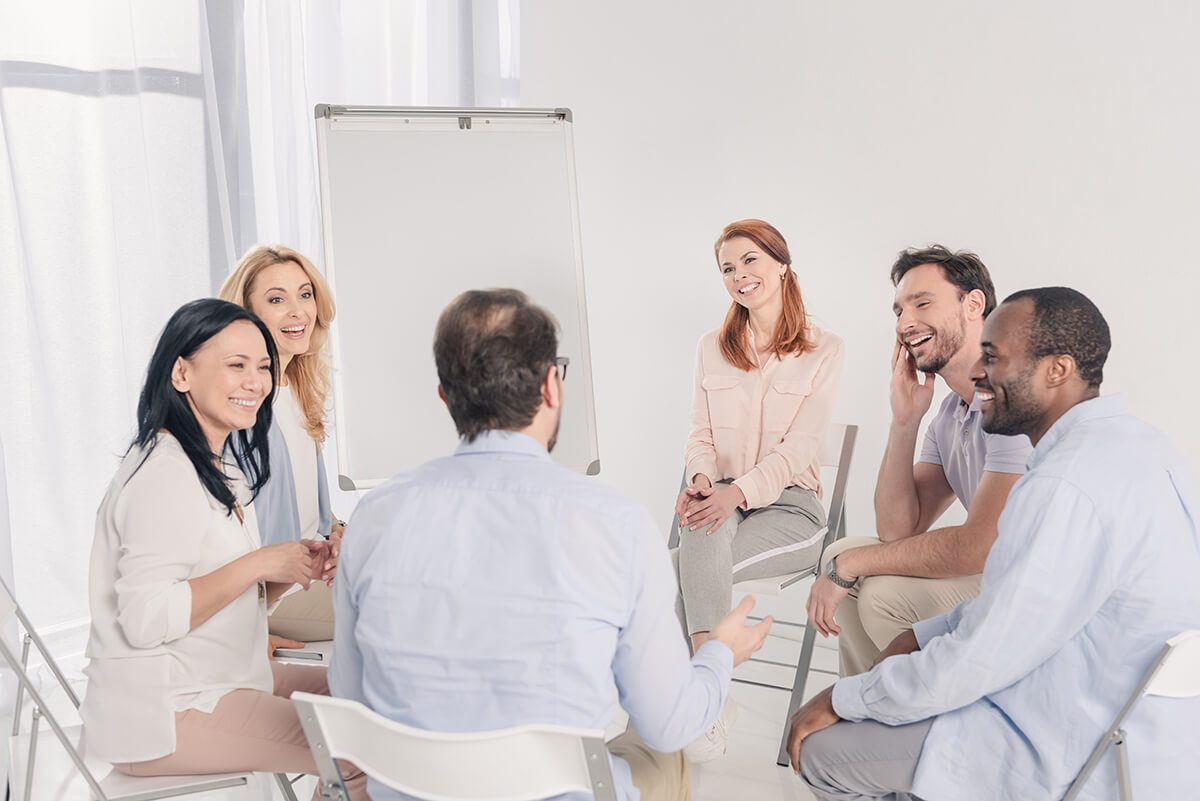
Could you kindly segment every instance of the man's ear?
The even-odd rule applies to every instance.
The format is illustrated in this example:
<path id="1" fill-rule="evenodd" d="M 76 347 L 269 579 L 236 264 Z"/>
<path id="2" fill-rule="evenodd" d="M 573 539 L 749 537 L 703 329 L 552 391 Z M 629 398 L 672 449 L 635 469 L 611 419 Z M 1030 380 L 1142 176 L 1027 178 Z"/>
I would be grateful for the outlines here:
<path id="1" fill-rule="evenodd" d="M 448 406 L 448 403 L 445 396 L 441 385 L 439 384 L 437 388 L 437 394 L 441 401 Z"/>
<path id="2" fill-rule="evenodd" d="M 546 374 L 541 389 L 541 395 L 542 401 L 548 408 L 555 409 L 562 405 L 562 385 L 558 378 L 558 369 L 556 365 L 551 365 Z"/>
<path id="3" fill-rule="evenodd" d="M 1059 354 L 1061 355 L 1047 357 L 1047 364 L 1045 373 L 1048 388 L 1055 389 L 1065 384 L 1072 378 L 1078 375 L 1077 365 L 1073 357 L 1068 354 Z"/>
<path id="4" fill-rule="evenodd" d="M 182 357 L 178 357 L 171 371 L 171 383 L 176 390 L 182 393 L 186 393 L 190 387 L 190 378 L 189 380 L 190 366 Z"/>
<path id="5" fill-rule="evenodd" d="M 986 307 L 986 298 L 982 290 L 978 289 L 972 289 L 964 295 L 963 301 L 965 309 L 968 315 L 968 319 L 982 319 L 984 311 Z"/>

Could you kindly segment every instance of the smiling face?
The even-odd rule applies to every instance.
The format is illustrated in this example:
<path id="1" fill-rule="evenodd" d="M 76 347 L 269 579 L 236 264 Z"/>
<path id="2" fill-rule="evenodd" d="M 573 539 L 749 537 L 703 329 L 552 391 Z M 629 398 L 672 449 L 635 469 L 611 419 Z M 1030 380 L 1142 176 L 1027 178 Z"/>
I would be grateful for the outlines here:
<path id="1" fill-rule="evenodd" d="M 782 278 L 788 267 L 773 258 L 752 240 L 746 237 L 733 237 L 721 245 L 718 254 L 719 268 L 727 290 L 734 301 L 753 311 L 776 305 L 782 305 Z"/>
<path id="2" fill-rule="evenodd" d="M 1029 356 L 1025 335 L 1033 309 L 1031 300 L 1019 300 L 1002 304 L 989 317 L 984 327 L 981 354 L 971 373 L 983 417 L 982 427 L 985 432 L 1010 436 L 1024 434 L 1035 436 L 1041 429 L 1047 408 L 1038 379 L 1039 362 Z"/>
<path id="3" fill-rule="evenodd" d="M 284 261 L 262 269 L 255 277 L 248 292 L 250 310 L 263 320 L 272 334 L 280 354 L 282 369 L 291 358 L 308 352 L 313 329 L 317 321 L 317 307 L 312 283 L 304 269 L 292 261 Z"/>
<path id="4" fill-rule="evenodd" d="M 190 406 L 214 453 L 220 453 L 229 433 L 254 426 L 262 402 L 272 388 L 271 362 L 262 333 L 255 324 L 247 320 L 239 320 L 232 323 L 208 340 L 190 357 L 177 359 L 171 374 L 172 384 L 177 391 L 186 393 Z"/>
<path id="5" fill-rule="evenodd" d="M 963 293 L 945 277 L 941 267 L 935 264 L 925 264 L 909 270 L 897 284 L 893 309 L 897 319 L 896 328 L 897 337 L 908 351 L 917 370 L 930 373 L 941 372 L 967 344 L 968 308 L 972 295 Z"/>

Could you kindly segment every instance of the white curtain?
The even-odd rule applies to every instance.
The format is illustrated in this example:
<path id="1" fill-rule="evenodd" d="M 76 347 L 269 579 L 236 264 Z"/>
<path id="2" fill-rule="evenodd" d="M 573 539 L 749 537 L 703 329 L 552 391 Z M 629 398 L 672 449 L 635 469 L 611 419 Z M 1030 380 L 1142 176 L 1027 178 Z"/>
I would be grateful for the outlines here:
<path id="1" fill-rule="evenodd" d="M 7 485 L 13 536 L 11 557 L 0 548 L 0 572 L 12 569 L 17 595 L 50 646 L 69 666 L 79 667 L 87 631 L 87 568 L 96 508 L 132 435 L 137 395 L 154 339 L 171 312 L 184 302 L 213 293 L 240 252 L 256 241 L 287 242 L 322 263 L 312 104 L 511 105 L 518 98 L 516 0 L 312 0 L 172 0 L 45 0 L 5 3 L 0 18 L 0 361 L 0 436 L 7 450 Z"/>

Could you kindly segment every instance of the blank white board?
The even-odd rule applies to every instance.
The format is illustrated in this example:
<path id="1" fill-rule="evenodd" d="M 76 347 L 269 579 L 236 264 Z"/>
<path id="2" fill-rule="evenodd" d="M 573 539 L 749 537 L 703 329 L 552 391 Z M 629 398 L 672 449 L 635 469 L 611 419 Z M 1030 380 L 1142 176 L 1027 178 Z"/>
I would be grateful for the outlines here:
<path id="1" fill-rule="evenodd" d="M 436 319 L 451 299 L 467 289 L 516 287 L 553 314 L 561 327 L 559 353 L 570 357 L 561 429 L 553 458 L 567 467 L 594 475 L 599 466 L 569 110 L 432 109 L 317 105 L 316 117 L 326 273 L 338 309 L 331 336 L 334 362 L 334 409 L 340 486 L 344 489 L 371 488 L 398 472 L 452 452 L 459 440 L 448 413 L 437 395 L 438 380 L 431 350 Z"/>

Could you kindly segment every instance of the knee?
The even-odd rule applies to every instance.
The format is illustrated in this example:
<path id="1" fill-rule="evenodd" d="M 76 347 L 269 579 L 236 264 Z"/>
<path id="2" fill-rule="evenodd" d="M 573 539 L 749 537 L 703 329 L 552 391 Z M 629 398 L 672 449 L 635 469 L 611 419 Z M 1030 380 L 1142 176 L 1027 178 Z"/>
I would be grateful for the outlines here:
<path id="1" fill-rule="evenodd" d="M 835 753 L 831 751 L 832 738 L 827 735 L 830 730 L 826 729 L 815 733 L 806 738 L 800 750 L 800 778 L 813 790 L 829 791 L 833 786 L 828 770 L 830 766 L 838 764 Z"/>
<path id="2" fill-rule="evenodd" d="M 858 597 L 858 607 L 861 618 L 891 618 L 897 600 L 897 596 L 891 583 L 885 580 L 878 580 L 885 577 L 866 577 L 859 582 Z"/>

